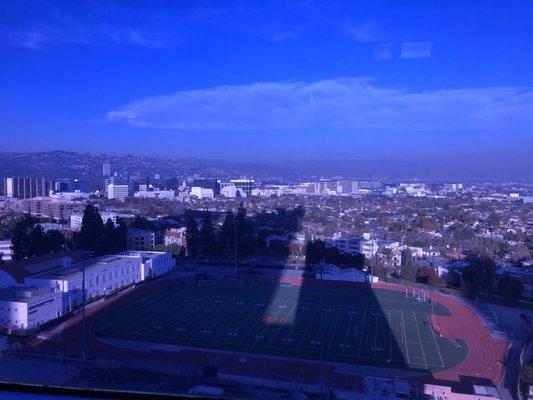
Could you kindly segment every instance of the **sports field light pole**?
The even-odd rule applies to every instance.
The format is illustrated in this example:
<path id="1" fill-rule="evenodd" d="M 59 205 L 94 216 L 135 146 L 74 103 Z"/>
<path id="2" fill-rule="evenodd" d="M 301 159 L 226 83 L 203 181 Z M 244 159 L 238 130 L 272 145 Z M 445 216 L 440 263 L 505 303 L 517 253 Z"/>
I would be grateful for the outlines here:
<path id="1" fill-rule="evenodd" d="M 324 340 L 325 336 L 324 331 L 324 283 L 323 276 L 326 265 L 324 261 L 323 261 L 317 265 L 317 270 L 320 274 L 321 288 L 321 299 L 320 303 L 321 323 L 321 330 L 320 359 L 320 398 L 324 400 Z"/>
<path id="2" fill-rule="evenodd" d="M 85 261 L 83 261 L 82 266 L 82 361 L 84 366 L 86 359 L 86 353 L 87 353 L 86 349 L 87 343 L 86 345 L 85 326 L 85 310 L 86 296 L 85 291 L 86 293 L 85 282 Z"/>
<path id="3" fill-rule="evenodd" d="M 237 277 L 237 221 L 238 220 L 234 219 L 234 262 L 235 274 Z"/>
<path id="4" fill-rule="evenodd" d="M 375 239 L 371 238 L 371 248 L 370 267 L 370 285 L 372 288 L 372 284 L 374 279 L 373 273 L 374 271 L 374 267 L 373 265 L 375 261 L 374 248 L 374 240 Z"/>
<path id="5" fill-rule="evenodd" d="M 431 307 L 431 311 L 433 322 L 432 320 L 433 325 L 433 329 L 435 329 L 436 325 L 435 316 L 434 306 L 435 300 L 430 296 Z"/>

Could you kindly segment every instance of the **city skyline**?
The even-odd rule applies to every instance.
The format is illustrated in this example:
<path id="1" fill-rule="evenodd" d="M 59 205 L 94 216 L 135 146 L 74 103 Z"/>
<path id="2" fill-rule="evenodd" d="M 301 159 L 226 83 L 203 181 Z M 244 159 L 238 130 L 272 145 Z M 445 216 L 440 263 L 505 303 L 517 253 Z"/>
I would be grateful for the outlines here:
<path id="1" fill-rule="evenodd" d="M 522 168 L 519 162 L 508 163 L 506 170 L 499 168 L 499 164 L 493 163 L 489 167 L 463 162 L 446 162 L 430 164 L 422 162 L 339 158 L 304 160 L 263 161 L 259 160 L 252 161 L 187 157 L 180 158 L 176 157 L 146 156 L 139 154 L 121 154 L 81 152 L 55 150 L 36 152 L 0 152 L 0 168 L 5 176 L 56 178 L 60 177 L 79 178 L 77 171 L 83 170 L 82 177 L 93 179 L 102 172 L 102 163 L 109 164 L 109 169 L 115 172 L 125 173 L 140 170 L 147 175 L 186 176 L 193 174 L 206 177 L 221 173 L 235 178 L 242 177 L 253 177 L 265 180 L 292 182 L 306 179 L 343 177 L 347 178 L 366 179 L 378 178 L 395 181 L 401 180 L 452 181 L 485 182 L 532 182 L 533 177 L 530 170 Z"/>
<path id="2" fill-rule="evenodd" d="M 379 7 L 367 1 L 359 4 L 312 2 L 249 4 L 230 2 L 218 5 L 191 3 L 170 5 L 153 4 L 132 10 L 124 1 L 98 7 L 85 3 L 54 5 L 44 3 L 31 12 L 21 4 L 6 4 L 0 46 L 5 61 L 0 68 L 2 112 L 0 126 L 5 151 L 39 151 L 57 149 L 178 158 L 189 157 L 249 161 L 348 159 L 407 161 L 435 167 L 446 164 L 502 171 L 508 175 L 533 168 L 529 155 L 533 109 L 532 92 L 533 73 L 527 69 L 533 43 L 527 18 L 533 6 L 528 2 L 504 3 L 469 2 L 452 8 L 445 5 L 425 6 L 415 2 L 402 6 L 392 3 Z"/>

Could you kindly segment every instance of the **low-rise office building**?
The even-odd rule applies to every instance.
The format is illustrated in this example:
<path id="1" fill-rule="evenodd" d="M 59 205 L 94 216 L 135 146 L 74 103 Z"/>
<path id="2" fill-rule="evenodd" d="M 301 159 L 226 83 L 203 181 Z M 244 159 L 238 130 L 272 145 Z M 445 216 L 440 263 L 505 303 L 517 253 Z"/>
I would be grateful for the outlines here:
<path id="1" fill-rule="evenodd" d="M 134 193 L 134 197 L 137 198 L 141 198 L 162 199 L 171 200 L 175 199 L 175 192 L 172 190 L 163 190 L 156 189 L 152 190 L 141 190 Z"/>
<path id="2" fill-rule="evenodd" d="M 115 199 L 123 201 L 123 200 L 129 196 L 129 185 L 125 184 L 116 184 L 112 183 L 108 185 L 107 186 L 107 198 L 110 199 Z"/>
<path id="3" fill-rule="evenodd" d="M 200 199 L 209 198 L 214 198 L 214 193 L 212 189 L 210 189 L 199 187 L 193 186 L 190 191 L 190 195 L 196 197 Z"/>

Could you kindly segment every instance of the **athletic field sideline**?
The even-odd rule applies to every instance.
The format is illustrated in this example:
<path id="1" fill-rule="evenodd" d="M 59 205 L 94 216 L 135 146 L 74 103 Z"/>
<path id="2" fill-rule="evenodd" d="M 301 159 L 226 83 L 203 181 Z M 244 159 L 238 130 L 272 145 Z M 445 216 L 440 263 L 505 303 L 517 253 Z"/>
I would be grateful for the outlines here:
<path id="1" fill-rule="evenodd" d="M 320 289 L 315 287 L 299 287 L 227 282 L 217 282 L 211 286 L 176 284 L 158 288 L 142 297 L 132 296 L 125 301 L 111 306 L 93 325 L 95 335 L 120 339 L 173 344 L 185 346 L 318 360 L 322 346 Z M 433 328 L 431 312 L 442 315 L 449 315 L 449 311 L 440 304 L 431 304 L 412 297 L 407 298 L 405 293 L 381 289 L 367 290 L 339 288 L 326 288 L 324 298 L 324 342 L 323 349 L 326 361 L 439 371 L 455 366 L 465 359 L 468 351 L 466 343 L 439 337 Z"/>

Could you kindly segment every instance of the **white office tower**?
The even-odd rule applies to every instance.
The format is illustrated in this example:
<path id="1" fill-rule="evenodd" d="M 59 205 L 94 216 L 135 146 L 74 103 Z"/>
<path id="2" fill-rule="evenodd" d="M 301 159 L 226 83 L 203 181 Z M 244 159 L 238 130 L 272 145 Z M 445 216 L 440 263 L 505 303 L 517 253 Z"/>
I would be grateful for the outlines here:
<path id="1" fill-rule="evenodd" d="M 49 190 L 52 185 L 43 178 L 26 178 L 14 177 L 12 178 L 4 178 L 4 191 L 6 196 L 9 197 L 21 199 L 28 199 L 30 198 L 47 196 Z"/>
<path id="2" fill-rule="evenodd" d="M 111 166 L 109 162 L 104 162 L 102 165 L 102 172 L 103 176 L 110 176 L 111 174 Z"/>
<path id="3" fill-rule="evenodd" d="M 114 199 L 123 200 L 128 197 L 129 193 L 129 186 L 127 185 L 115 184 L 109 184 L 107 187 L 107 198 L 110 199 Z"/>
<path id="4" fill-rule="evenodd" d="M 190 195 L 193 196 L 197 197 L 198 199 L 209 198 L 214 198 L 214 193 L 212 189 L 209 189 L 197 186 L 195 186 L 191 188 Z"/>
<path id="5" fill-rule="evenodd" d="M 146 190 L 146 185 L 139 185 L 145 187 L 143 188 L 140 187 L 140 190 L 134 193 L 134 197 L 137 198 L 145 198 L 164 199 L 171 200 L 175 198 L 175 192 L 172 190 L 161 190 L 157 189 L 151 190 Z"/>
<path id="6" fill-rule="evenodd" d="M 444 186 L 444 190 L 447 191 L 457 191 L 463 189 L 463 184 L 461 183 L 445 183 Z"/>

